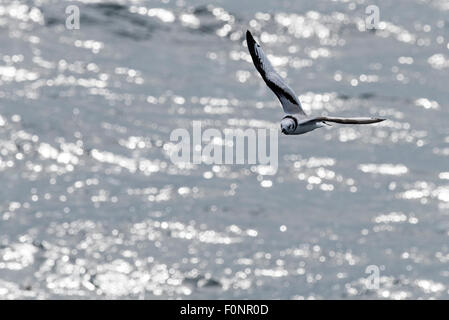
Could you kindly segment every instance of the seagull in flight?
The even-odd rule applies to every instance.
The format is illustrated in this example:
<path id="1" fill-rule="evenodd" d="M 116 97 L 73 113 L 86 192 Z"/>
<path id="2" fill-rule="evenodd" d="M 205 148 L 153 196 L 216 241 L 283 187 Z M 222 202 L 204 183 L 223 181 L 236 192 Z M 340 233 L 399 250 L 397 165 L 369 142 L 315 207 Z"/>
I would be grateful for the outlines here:
<path id="1" fill-rule="evenodd" d="M 278 98 L 284 111 L 287 115 L 282 119 L 280 124 L 282 133 L 286 135 L 297 135 L 306 133 L 325 126 L 330 122 L 345 124 L 370 124 L 380 122 L 386 120 L 381 118 L 361 117 L 354 117 L 350 118 L 338 117 L 328 117 L 324 116 L 312 118 L 308 118 L 306 113 L 305 113 L 297 96 L 292 89 L 288 86 L 280 75 L 276 72 L 260 46 L 254 39 L 249 30 L 246 33 L 247 45 L 254 64 L 257 70 L 260 74 L 268 87 L 273 91 Z"/>

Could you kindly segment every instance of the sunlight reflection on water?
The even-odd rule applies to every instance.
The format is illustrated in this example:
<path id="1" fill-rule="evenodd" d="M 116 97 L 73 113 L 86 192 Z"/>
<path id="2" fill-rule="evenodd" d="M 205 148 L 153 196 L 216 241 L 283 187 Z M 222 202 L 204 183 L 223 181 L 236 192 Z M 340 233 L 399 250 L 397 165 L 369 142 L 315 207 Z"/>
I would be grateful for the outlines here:
<path id="1" fill-rule="evenodd" d="M 444 2 L 410 3 L 384 8 L 379 29 L 374 32 L 364 30 L 364 1 L 317 1 L 313 6 L 302 1 L 275 6 L 262 0 L 257 8 L 229 0 L 223 7 L 168 1 L 78 2 L 82 15 L 81 30 L 65 30 L 64 4 L 52 0 L 0 3 L 0 25 L 3 30 L 0 57 L 0 173 L 4 189 L 0 197 L 0 298 L 12 299 L 23 298 L 281 298 L 288 299 L 355 298 L 405 299 L 410 298 L 447 298 L 449 249 L 447 245 L 449 197 L 447 107 L 448 36 Z M 177 148 L 169 138 L 175 128 L 192 129 L 192 120 L 201 120 L 204 127 L 225 130 L 278 128 L 283 111 L 256 72 L 243 42 L 246 28 L 252 29 L 275 67 L 297 92 L 307 114 L 382 116 L 389 120 L 373 126 L 349 127 L 334 125 L 297 138 L 279 135 L 279 166 L 245 164 L 241 165 L 172 163 L 169 156 Z M 365 268 L 371 264 L 380 267 L 380 289 L 367 289 Z M 223 146 L 225 141 L 216 137 L 213 143 Z"/>

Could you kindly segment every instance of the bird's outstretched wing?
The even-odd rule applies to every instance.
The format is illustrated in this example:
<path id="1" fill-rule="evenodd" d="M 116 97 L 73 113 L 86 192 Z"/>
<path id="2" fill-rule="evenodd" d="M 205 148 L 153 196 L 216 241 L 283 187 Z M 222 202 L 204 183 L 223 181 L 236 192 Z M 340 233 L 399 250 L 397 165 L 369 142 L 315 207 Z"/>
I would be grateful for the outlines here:
<path id="1" fill-rule="evenodd" d="M 324 123 L 331 122 L 343 124 L 369 124 L 381 122 L 387 119 L 378 118 L 362 117 L 353 117 L 349 118 L 339 117 L 328 117 L 322 116 L 324 117 L 318 117 L 311 119 L 306 122 L 326 122 Z"/>
<path id="2" fill-rule="evenodd" d="M 285 113 L 290 114 L 298 114 L 306 116 L 304 111 L 298 98 L 294 92 L 285 82 L 280 75 L 276 72 L 260 46 L 254 39 L 249 30 L 248 29 L 246 36 L 248 48 L 255 66 L 267 85 L 276 95 L 280 101 Z"/>

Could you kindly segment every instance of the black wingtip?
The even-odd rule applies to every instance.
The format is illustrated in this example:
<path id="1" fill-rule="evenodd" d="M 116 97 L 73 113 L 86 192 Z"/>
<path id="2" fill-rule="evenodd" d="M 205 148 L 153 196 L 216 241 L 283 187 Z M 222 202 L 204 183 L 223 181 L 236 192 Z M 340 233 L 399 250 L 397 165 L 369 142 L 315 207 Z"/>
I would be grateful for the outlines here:
<path id="1" fill-rule="evenodd" d="M 372 122 L 373 121 L 372 123 L 378 123 L 382 122 L 388 119 L 382 118 L 372 118 Z"/>
<path id="2" fill-rule="evenodd" d="M 252 44 L 256 43 L 250 31 L 248 29 L 246 32 L 246 38 L 248 45 L 251 44 Z"/>

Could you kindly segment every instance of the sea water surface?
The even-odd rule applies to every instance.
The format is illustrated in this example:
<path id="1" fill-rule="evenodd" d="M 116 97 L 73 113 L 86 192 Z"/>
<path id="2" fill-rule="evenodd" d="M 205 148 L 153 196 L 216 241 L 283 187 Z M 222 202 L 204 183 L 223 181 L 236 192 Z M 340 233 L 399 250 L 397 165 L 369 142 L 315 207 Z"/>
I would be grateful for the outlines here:
<path id="1" fill-rule="evenodd" d="M 225 1 L 112 1 L 0 0 L 0 299 L 84 298 L 89 299 L 349 299 L 414 299 L 449 298 L 449 2 L 445 0 Z M 279 168 L 273 176 L 265 166 L 252 165 L 172 164 L 170 133 L 176 128 L 192 129 L 192 121 L 200 120 L 204 128 L 226 129 L 278 128 L 283 112 L 273 93 L 266 87 L 250 60 L 245 41 L 245 30 L 251 29 L 276 68 L 297 93 L 307 113 L 317 115 L 386 117 L 388 121 L 368 126 L 333 125 L 302 136 L 279 136 Z M 80 30 L 67 30 L 65 9 L 72 4 L 80 9 Z M 378 5 L 381 20 L 376 30 L 365 29 L 366 6 Z M 379 271 L 378 286 L 369 285 L 370 269 Z"/>

